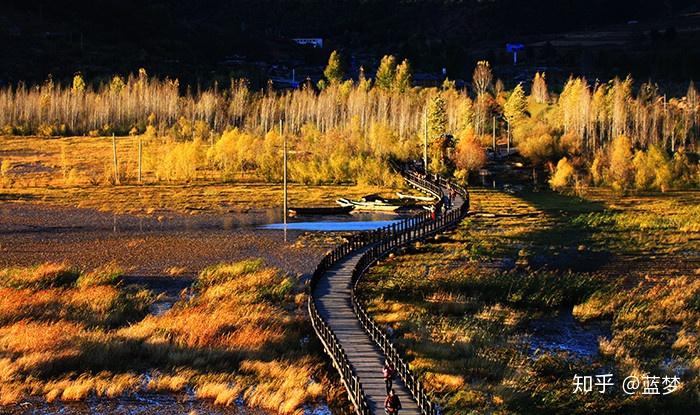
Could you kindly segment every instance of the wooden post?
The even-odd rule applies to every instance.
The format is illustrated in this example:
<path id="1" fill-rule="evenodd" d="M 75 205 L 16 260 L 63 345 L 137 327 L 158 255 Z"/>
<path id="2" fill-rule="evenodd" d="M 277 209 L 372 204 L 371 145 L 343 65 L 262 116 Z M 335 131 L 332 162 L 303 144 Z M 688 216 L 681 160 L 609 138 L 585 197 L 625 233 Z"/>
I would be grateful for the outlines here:
<path id="1" fill-rule="evenodd" d="M 113 163 L 114 175 L 115 185 L 119 184 L 118 167 L 117 151 L 115 134 L 113 133 L 112 137 L 113 157 Z"/>

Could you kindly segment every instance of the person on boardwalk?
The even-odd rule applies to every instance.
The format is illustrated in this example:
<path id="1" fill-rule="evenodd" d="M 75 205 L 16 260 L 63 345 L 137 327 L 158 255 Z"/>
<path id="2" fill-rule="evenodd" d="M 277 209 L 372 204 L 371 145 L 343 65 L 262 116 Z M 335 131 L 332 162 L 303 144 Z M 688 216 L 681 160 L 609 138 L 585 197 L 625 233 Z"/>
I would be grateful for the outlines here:
<path id="1" fill-rule="evenodd" d="M 395 371 L 394 369 L 387 360 L 386 360 L 382 369 L 384 381 L 385 381 L 387 395 L 389 394 L 392 388 L 392 384 L 394 375 L 395 375 Z"/>
<path id="2" fill-rule="evenodd" d="M 386 398 L 384 406 L 386 414 L 391 415 L 398 415 L 400 409 L 402 409 L 400 400 L 398 396 L 392 388 Z"/>

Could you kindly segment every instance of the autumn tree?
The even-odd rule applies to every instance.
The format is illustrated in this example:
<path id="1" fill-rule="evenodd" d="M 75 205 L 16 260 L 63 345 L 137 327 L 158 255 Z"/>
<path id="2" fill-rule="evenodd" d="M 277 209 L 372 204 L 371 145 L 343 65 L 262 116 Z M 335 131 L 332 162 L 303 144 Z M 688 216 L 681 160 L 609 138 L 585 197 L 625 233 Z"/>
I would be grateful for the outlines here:
<path id="1" fill-rule="evenodd" d="M 522 154 L 530 160 L 533 166 L 532 175 L 534 183 L 537 184 L 537 172 L 536 168 L 555 159 L 559 152 L 557 140 L 551 134 L 544 132 L 546 133 L 537 134 L 527 139 L 523 142 L 519 144 L 519 149 Z"/>
<path id="2" fill-rule="evenodd" d="M 485 165 L 487 159 L 485 151 L 483 148 L 473 136 L 462 138 L 457 145 L 455 150 L 454 159 L 455 164 L 458 169 L 457 176 L 461 176 L 465 183 L 468 179 L 469 173 L 476 171 Z"/>
<path id="3" fill-rule="evenodd" d="M 574 177 L 574 168 L 567 158 L 563 156 L 558 162 L 556 166 L 553 174 L 549 181 L 550 187 L 554 190 L 560 191 L 572 185 Z"/>
<path id="4" fill-rule="evenodd" d="M 632 147 L 630 139 L 626 135 L 621 135 L 612 141 L 610 148 L 608 174 L 612 187 L 617 190 L 625 190 L 632 184 L 634 177 Z"/>
<path id="5" fill-rule="evenodd" d="M 392 55 L 385 55 L 381 60 L 375 78 L 375 86 L 383 90 L 387 91 L 391 90 L 394 84 L 395 79 L 396 75 L 396 58 Z"/>
<path id="6" fill-rule="evenodd" d="M 327 65 L 323 72 L 325 77 L 331 85 L 336 84 L 342 82 L 344 75 L 344 71 L 340 54 L 335 50 L 330 54 Z"/>
<path id="7" fill-rule="evenodd" d="M 520 82 L 513 90 L 506 102 L 504 106 L 504 115 L 508 122 L 512 124 L 523 118 L 525 115 L 527 104 L 525 92 Z"/>
<path id="8" fill-rule="evenodd" d="M 409 61 L 405 58 L 396 68 L 394 81 L 393 84 L 393 89 L 399 93 L 403 93 L 410 89 L 412 85 L 412 73 Z"/>
<path id="9" fill-rule="evenodd" d="M 541 104 L 549 102 L 549 95 L 545 78 L 545 73 L 536 72 L 532 83 L 531 90 L 531 96 L 537 104 Z"/>
<path id="10" fill-rule="evenodd" d="M 484 122 L 486 118 L 486 110 L 488 105 L 488 101 L 486 94 L 491 85 L 493 77 L 490 65 L 488 61 L 479 61 L 473 73 L 472 85 L 476 94 L 476 109 L 475 113 L 476 117 L 475 123 L 477 131 L 477 135 L 481 134 Z"/>
<path id="11" fill-rule="evenodd" d="M 78 94 L 82 93 L 85 91 L 86 85 L 85 81 L 81 73 L 77 72 L 73 77 L 72 90 L 73 93 Z"/>
<path id="12" fill-rule="evenodd" d="M 474 89 L 477 96 L 479 96 L 486 93 L 491 84 L 493 77 L 490 64 L 488 61 L 479 61 L 473 73 L 472 84 Z"/>

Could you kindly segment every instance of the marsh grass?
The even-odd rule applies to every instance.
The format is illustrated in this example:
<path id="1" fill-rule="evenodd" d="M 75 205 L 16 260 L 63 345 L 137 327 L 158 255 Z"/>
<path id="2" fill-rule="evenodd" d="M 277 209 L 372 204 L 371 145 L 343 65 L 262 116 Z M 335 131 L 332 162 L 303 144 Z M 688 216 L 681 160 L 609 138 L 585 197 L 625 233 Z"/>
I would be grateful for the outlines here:
<path id="1" fill-rule="evenodd" d="M 301 413 L 303 405 L 325 400 L 343 403 L 343 399 L 326 375 L 326 366 L 317 345 L 302 341 L 310 330 L 303 309 L 303 293 L 296 279 L 253 258 L 235 263 L 219 264 L 202 271 L 194 286 L 168 312 L 157 316 L 147 314 L 155 298 L 151 293 L 134 286 L 122 286 L 118 283 L 120 271 L 116 264 L 108 264 L 92 271 L 73 273 L 70 284 L 63 282 L 62 271 L 74 269 L 65 264 L 6 270 L 1 274 L 12 283 L 0 289 L 0 404 L 14 404 L 29 396 L 38 396 L 50 402 L 82 400 L 89 397 L 112 398 L 145 390 L 164 393 L 183 393 L 191 387 L 196 397 L 231 406 L 240 398 L 247 404 L 284 414 Z"/>
<path id="2" fill-rule="evenodd" d="M 128 174 L 129 180 L 125 176 L 118 187 L 113 185 L 111 137 L 75 137 L 55 139 L 32 137 L 3 137 L 1 143 L 6 171 L 0 179 L 4 201 L 24 201 L 93 209 L 120 213 L 155 214 L 165 210 L 190 213 L 206 211 L 213 212 L 244 211 L 248 209 L 278 207 L 282 198 L 281 180 L 264 181 L 260 176 L 248 174 L 236 175 L 236 182 L 228 181 L 206 163 L 196 169 L 196 176 L 188 181 L 156 180 L 155 176 L 147 173 L 142 184 L 136 182 L 137 140 L 133 137 L 118 138 L 118 157 L 122 162 L 119 168 L 120 174 Z M 397 190 L 406 191 L 399 180 L 393 180 L 393 184 L 382 185 L 349 183 L 310 185 L 294 182 L 289 184 L 289 202 L 291 206 L 334 205 L 339 197 L 358 198 L 367 194 L 377 193 L 392 197 Z M 159 165 L 159 158 L 154 158 L 151 163 L 154 167 Z"/>
<path id="3" fill-rule="evenodd" d="M 447 413 L 554 413 L 558 414 L 599 413 L 688 413 L 700 405 L 698 330 L 700 319 L 700 292 L 697 275 L 699 193 L 681 192 L 660 195 L 648 194 L 622 196 L 594 189 L 583 198 L 545 192 L 510 195 L 489 190 L 471 189 L 472 215 L 446 236 L 409 247 L 402 254 L 378 263 L 362 281 L 360 290 L 371 314 L 381 325 L 392 328 L 396 344 Z M 526 337 L 530 321 L 570 310 L 581 325 L 596 320 L 609 325 L 612 336 L 599 338 L 599 355 L 583 357 L 567 352 L 529 351 Z M 661 376 L 681 373 L 683 389 L 665 398 L 630 397 L 616 390 L 608 394 L 573 394 L 573 374 L 594 374 L 609 370 L 620 380 L 631 374 L 652 373 Z"/>

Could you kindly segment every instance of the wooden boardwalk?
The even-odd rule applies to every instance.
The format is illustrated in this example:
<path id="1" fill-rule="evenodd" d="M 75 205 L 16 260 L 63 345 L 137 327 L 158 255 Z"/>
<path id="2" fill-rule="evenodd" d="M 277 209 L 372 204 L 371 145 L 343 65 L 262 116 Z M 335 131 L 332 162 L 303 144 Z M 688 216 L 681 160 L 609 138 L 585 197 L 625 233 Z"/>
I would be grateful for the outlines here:
<path id="1" fill-rule="evenodd" d="M 386 392 L 382 372 L 384 357 L 382 352 L 368 336 L 362 327 L 353 310 L 351 302 L 351 282 L 353 268 L 367 248 L 352 253 L 329 269 L 325 277 L 318 284 L 314 292 L 318 309 L 321 315 L 336 335 L 363 386 L 369 407 L 374 414 L 382 414 Z M 403 409 L 400 415 L 420 415 L 419 411 L 409 392 L 397 376 L 394 380 L 394 388 L 399 396 Z"/>
<path id="2" fill-rule="evenodd" d="M 382 373 L 382 369 L 385 358 L 381 350 L 365 332 L 353 310 L 351 301 L 352 279 L 353 270 L 360 259 L 370 247 L 365 247 L 350 253 L 328 269 L 322 278 L 318 282 L 312 294 L 320 315 L 335 334 L 357 376 L 363 387 L 369 408 L 373 414 L 384 414 L 384 401 L 387 395 Z M 400 378 L 396 376 L 394 380 L 394 389 L 400 399 L 403 409 L 400 415 L 420 415 L 420 410 Z M 453 208 L 460 208 L 465 201 L 460 197 L 456 198 Z"/>

